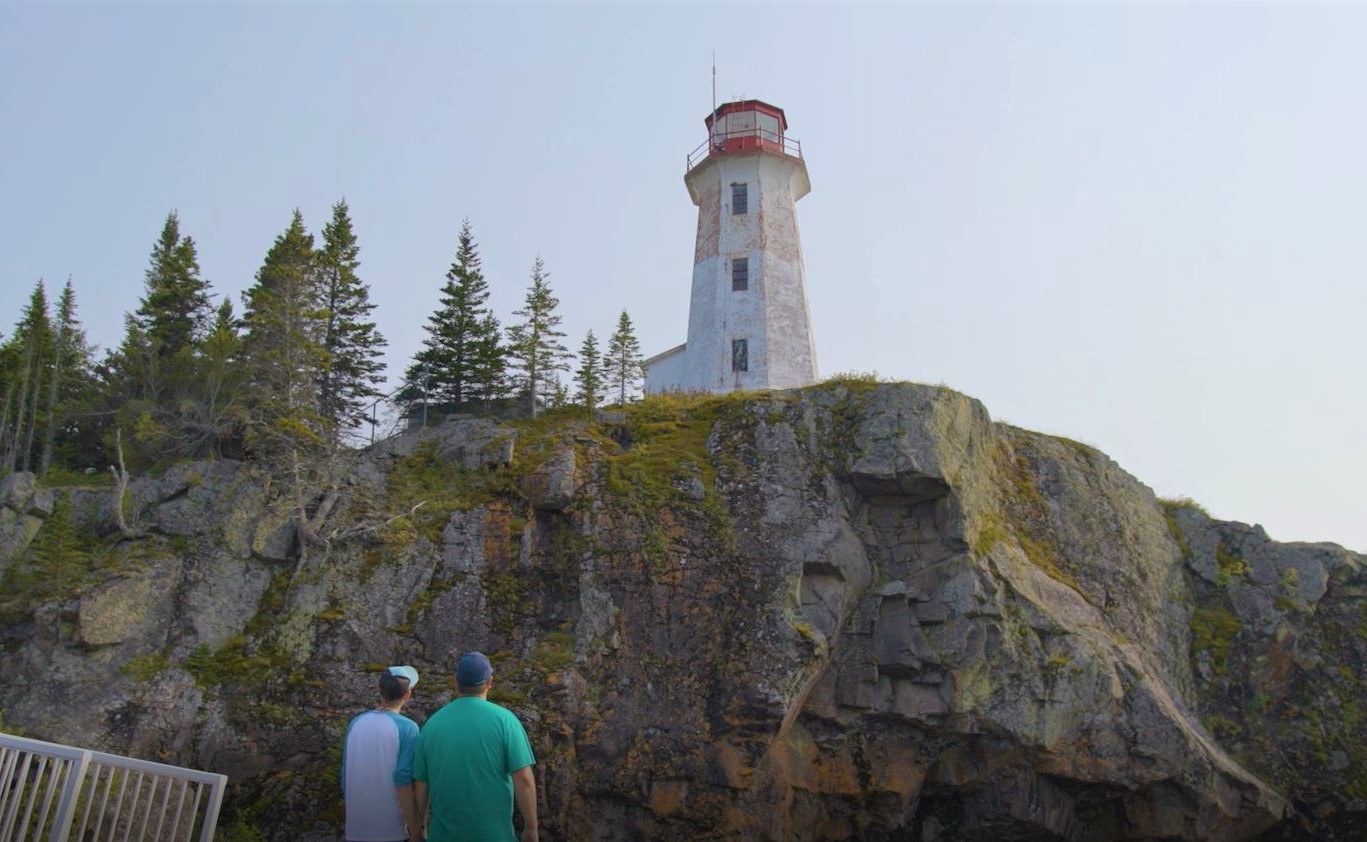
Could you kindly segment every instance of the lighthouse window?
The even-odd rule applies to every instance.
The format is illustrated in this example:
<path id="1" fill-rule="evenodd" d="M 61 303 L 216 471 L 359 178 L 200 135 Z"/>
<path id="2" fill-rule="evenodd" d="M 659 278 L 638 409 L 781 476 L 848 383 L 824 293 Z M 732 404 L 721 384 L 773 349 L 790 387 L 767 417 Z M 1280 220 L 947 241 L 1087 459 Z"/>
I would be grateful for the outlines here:
<path id="1" fill-rule="evenodd" d="M 733 291 L 744 291 L 748 289 L 748 258 L 734 258 L 731 263 L 732 283 L 732 287 Z"/>
<path id="2" fill-rule="evenodd" d="M 732 211 L 733 215 L 748 214 L 748 185 L 745 183 L 734 183 L 731 185 L 732 193 Z"/>
<path id="3" fill-rule="evenodd" d="M 760 113 L 758 116 L 758 131 L 762 140 L 773 142 L 777 142 L 781 138 L 780 125 L 777 117 L 771 115 Z"/>
<path id="4" fill-rule="evenodd" d="M 733 372 L 744 372 L 748 371 L 748 341 L 745 339 L 736 339 L 732 341 L 732 368 Z"/>

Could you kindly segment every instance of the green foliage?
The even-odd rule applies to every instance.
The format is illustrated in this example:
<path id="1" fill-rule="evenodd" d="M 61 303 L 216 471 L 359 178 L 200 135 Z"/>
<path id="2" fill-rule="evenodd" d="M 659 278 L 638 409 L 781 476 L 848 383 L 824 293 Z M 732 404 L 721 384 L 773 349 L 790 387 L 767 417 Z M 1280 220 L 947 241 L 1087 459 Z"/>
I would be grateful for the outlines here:
<path id="1" fill-rule="evenodd" d="M 544 675 L 559 672 L 571 666 L 574 660 L 574 636 L 566 632 L 549 632 L 533 651 L 529 660 L 532 667 Z"/>
<path id="2" fill-rule="evenodd" d="M 863 372 L 859 371 L 836 372 L 822 381 L 823 385 L 836 385 L 843 386 L 853 392 L 865 392 L 870 391 L 881 383 L 887 382 L 880 378 L 876 371 Z"/>
<path id="3" fill-rule="evenodd" d="M 167 217 L 161 234 L 150 255 L 150 265 L 145 274 L 145 292 L 135 317 L 139 327 L 154 345 L 159 356 L 168 357 L 191 348 L 202 338 L 210 323 L 212 310 L 208 293 L 211 285 L 200 276 L 196 247 L 192 238 L 180 235 L 178 214 L 173 210 Z"/>
<path id="4" fill-rule="evenodd" d="M 1293 567 L 1289 567 L 1284 570 L 1279 578 L 1279 595 L 1273 599 L 1276 607 L 1283 611 L 1294 611 L 1301 607 L 1301 601 L 1299 597 L 1299 570 Z"/>
<path id="5" fill-rule="evenodd" d="M 216 659 L 213 652 L 207 644 L 200 643 L 188 655 L 184 663 L 184 667 L 202 687 L 208 687 L 218 684 L 221 680 Z"/>
<path id="6" fill-rule="evenodd" d="M 532 267 L 531 280 L 522 308 L 513 313 L 522 319 L 507 330 L 507 343 L 509 366 L 513 371 L 521 372 L 523 385 L 529 400 L 530 413 L 534 418 L 538 412 L 538 399 L 552 399 L 559 384 L 557 372 L 568 370 L 568 349 L 559 341 L 566 335 L 559 328 L 562 318 L 557 311 L 559 300 L 552 294 L 542 259 L 538 255 Z"/>
<path id="7" fill-rule="evenodd" d="M 1027 454 L 1031 445 L 1023 435 L 1014 435 L 1014 445 L 1023 452 L 1018 453 L 1006 439 L 999 440 L 993 455 L 998 474 L 1002 481 L 999 485 L 1002 511 L 995 515 L 981 516 L 972 545 L 977 553 L 1005 539 L 1004 535 L 1009 534 L 1031 563 L 1057 581 L 1081 592 L 1082 588 L 1070 570 L 1065 569 L 1057 539 L 1049 523 L 1049 505 L 1035 483 L 1034 476 Z"/>
<path id="8" fill-rule="evenodd" d="M 49 470 L 42 478 L 42 486 L 49 488 L 76 488 L 105 487 L 112 486 L 114 481 L 112 475 L 106 471 L 94 471 L 89 473 L 72 470 L 63 466 L 58 466 Z"/>
<path id="9" fill-rule="evenodd" d="M 609 340 L 604 358 L 604 387 L 610 393 L 616 393 L 618 406 L 625 406 L 628 396 L 633 395 L 638 387 L 644 380 L 644 368 L 641 348 L 634 331 L 634 326 L 626 310 L 622 310 L 617 325 Z"/>
<path id="10" fill-rule="evenodd" d="M 278 672 L 286 666 L 283 658 L 270 644 L 262 644 L 254 649 L 249 645 L 247 633 L 239 633 L 231 638 L 215 651 L 205 644 L 198 644 L 187 657 L 183 667 L 194 677 L 199 686 L 209 689 L 246 680 L 251 676 Z"/>
<path id="11" fill-rule="evenodd" d="M 32 471 L 37 465 L 39 443 L 38 430 L 46 427 L 47 411 L 45 396 L 52 377 L 56 348 L 44 282 L 38 280 L 11 338 L 5 345 L 5 393 L 0 428 L 0 470 Z"/>
<path id="12" fill-rule="evenodd" d="M 256 283 L 244 295 L 247 305 L 243 353 L 253 387 L 248 444 L 271 465 L 278 465 L 289 474 L 294 473 L 300 458 L 318 451 L 318 443 L 329 440 L 324 418 L 317 409 L 317 375 L 327 362 L 327 352 L 322 343 L 327 315 L 318 281 L 312 235 L 306 232 L 301 214 L 296 209 L 289 227 L 276 239 L 257 274 Z"/>
<path id="13" fill-rule="evenodd" d="M 323 483 L 328 465 L 324 458 L 334 450 L 337 430 L 319 408 L 318 375 L 329 363 L 329 354 L 323 343 L 328 312 L 322 300 L 312 236 L 305 231 L 302 217 L 296 209 L 289 227 L 276 239 L 257 275 L 256 283 L 244 295 L 247 305 L 245 334 L 242 351 L 250 389 L 245 444 L 273 476 L 273 486 L 289 504 L 295 524 L 303 525 L 308 519 L 307 508 L 314 488 Z"/>
<path id="14" fill-rule="evenodd" d="M 147 683 L 154 679 L 159 674 L 172 666 L 170 661 L 162 651 L 139 654 L 120 667 L 120 671 L 134 681 L 140 683 Z"/>
<path id="15" fill-rule="evenodd" d="M 605 363 L 600 354 L 596 338 L 591 330 L 586 333 L 579 355 L 580 364 L 575 374 L 575 382 L 577 389 L 576 398 L 591 415 L 601 400 L 604 387 Z"/>
<path id="16" fill-rule="evenodd" d="M 505 574 L 484 575 L 482 582 L 491 617 L 491 626 L 501 634 L 511 634 L 517 626 L 517 621 L 526 608 L 524 601 L 529 586 L 525 578 L 516 574 Z"/>
<path id="17" fill-rule="evenodd" d="M 1246 560 L 1225 545 L 1221 540 L 1216 546 L 1215 555 L 1218 568 L 1217 581 L 1220 585 L 1226 584 L 1236 578 L 1246 578 L 1250 572 L 1250 568 Z"/>
<path id="18" fill-rule="evenodd" d="M 1195 610 L 1191 619 L 1192 642 L 1191 647 L 1193 656 L 1201 652 L 1210 651 L 1213 671 L 1218 675 L 1224 675 L 1228 667 L 1228 654 L 1234 638 L 1242 628 L 1238 620 L 1228 609 L 1221 605 L 1199 607 Z"/>
<path id="19" fill-rule="evenodd" d="M 363 410 L 369 401 L 380 394 L 376 388 L 383 380 L 383 349 L 387 344 L 370 315 L 376 306 L 370 301 L 368 287 L 357 275 L 359 249 L 346 202 L 341 200 L 333 206 L 333 217 L 323 230 L 323 245 L 316 257 L 322 307 L 324 311 L 321 342 L 324 362 L 317 372 L 318 410 L 335 436 L 361 423 Z"/>
<path id="20" fill-rule="evenodd" d="M 1072 666 L 1073 662 L 1071 656 L 1065 653 L 1056 653 L 1048 658 L 1045 662 L 1042 668 L 1042 672 L 1046 679 L 1054 679 L 1058 677 L 1067 669 Z"/>
<path id="21" fill-rule="evenodd" d="M 0 578 L 0 620 L 12 621 L 31 614 L 34 608 L 56 599 L 65 598 L 80 592 L 111 559 L 88 530 L 77 530 L 71 519 L 69 499 L 61 498 L 21 558 L 10 565 Z"/>
<path id="22" fill-rule="evenodd" d="M 1160 500 L 1168 531 L 1176 543 L 1183 559 L 1190 557 L 1190 546 L 1176 516 L 1176 511 L 1180 506 L 1171 505 L 1170 501 Z"/>
<path id="23" fill-rule="evenodd" d="M 1201 504 L 1188 497 L 1181 497 L 1179 498 L 1159 498 L 1158 502 L 1166 509 L 1169 510 L 1184 508 L 1192 509 L 1209 518 L 1210 514 Z"/>
<path id="24" fill-rule="evenodd" d="M 977 528 L 971 543 L 971 548 L 974 555 L 983 556 L 990 552 L 997 545 L 1010 539 L 1010 534 L 1006 526 L 1004 517 L 998 513 L 990 512 L 982 515 L 977 524 Z"/>
<path id="25" fill-rule="evenodd" d="M 1215 714 L 1211 714 L 1203 717 L 1203 721 L 1206 726 L 1214 735 L 1223 740 L 1230 740 L 1238 738 L 1242 732 L 1241 727 L 1235 722 L 1228 718 Z"/>
<path id="26" fill-rule="evenodd" d="M 388 474 L 387 501 L 397 512 L 411 512 L 390 523 L 379 533 L 388 554 L 398 554 L 420 534 L 437 544 L 452 512 L 469 510 L 489 502 L 499 493 L 513 493 L 514 485 L 511 473 L 507 468 L 483 469 L 467 469 L 458 467 L 438 456 L 435 443 L 423 442 Z"/>
<path id="27" fill-rule="evenodd" d="M 424 400 L 427 404 L 458 410 L 478 397 L 488 402 L 501 395 L 504 363 L 498 323 L 488 305 L 489 289 L 481 269 L 481 261 L 468 217 L 459 231 L 456 257 L 446 274 L 446 283 L 441 289 L 439 305 L 424 328 L 428 335 L 405 376 L 405 387 L 399 398 L 405 401 Z"/>
<path id="28" fill-rule="evenodd" d="M 695 479 L 701 482 L 706 496 L 704 502 L 715 499 L 716 470 L 709 457 L 707 442 L 714 425 L 728 409 L 740 403 L 730 395 L 699 395 L 679 393 L 651 394 L 626 409 L 626 427 L 631 445 L 623 451 L 607 458 L 607 488 L 619 497 L 635 501 L 638 507 L 650 510 L 686 500 L 687 496 L 681 485 Z"/>
<path id="29" fill-rule="evenodd" d="M 154 248 L 146 275 L 146 292 L 136 313 L 126 316 L 124 342 L 108 356 L 101 368 L 101 381 L 94 416 L 109 419 L 105 427 L 134 432 L 124 440 L 126 462 L 135 470 L 163 467 L 178 459 L 241 454 L 244 420 L 240 399 L 244 376 L 240 367 L 238 331 L 227 297 L 216 311 L 209 302 L 209 283 L 200 277 L 193 240 L 180 235 L 177 216 L 171 213 Z"/>
<path id="30" fill-rule="evenodd" d="M 245 817 L 239 816 L 228 823 L 222 825 L 218 828 L 214 838 L 220 842 L 268 842 L 268 837 Z"/>

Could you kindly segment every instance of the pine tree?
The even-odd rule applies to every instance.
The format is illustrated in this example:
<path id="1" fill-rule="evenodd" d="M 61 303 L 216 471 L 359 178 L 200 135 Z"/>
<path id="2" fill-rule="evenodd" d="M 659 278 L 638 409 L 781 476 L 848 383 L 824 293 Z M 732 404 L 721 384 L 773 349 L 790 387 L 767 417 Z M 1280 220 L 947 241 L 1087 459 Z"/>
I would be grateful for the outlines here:
<path id="1" fill-rule="evenodd" d="M 640 345 L 635 335 L 633 325 L 627 313 L 624 309 L 620 315 L 617 327 L 609 341 L 605 358 L 605 382 L 608 389 L 617 392 L 619 406 L 625 406 L 628 393 L 632 393 L 644 381 L 644 366 Z"/>
<path id="2" fill-rule="evenodd" d="M 334 205 L 332 219 L 323 231 L 323 248 L 316 254 L 322 305 L 327 311 L 321 342 L 328 359 L 317 377 L 318 409 L 337 436 L 359 424 L 367 401 L 381 393 L 375 388 L 383 379 L 382 350 L 387 344 L 369 315 L 375 306 L 369 299 L 368 288 L 357 275 L 359 250 L 345 200 Z"/>
<path id="3" fill-rule="evenodd" d="M 457 410 L 476 397 L 487 397 L 493 383 L 501 376 L 499 372 L 497 323 L 487 305 L 489 290 L 481 270 L 481 262 L 468 217 L 459 231 L 456 258 L 447 273 L 438 308 L 425 327 L 428 335 L 406 374 L 405 397 L 411 400 L 421 395 L 428 404 L 440 404 Z"/>
<path id="4" fill-rule="evenodd" d="M 576 399 L 584 406 L 591 416 L 601 400 L 604 383 L 605 362 L 599 350 L 597 341 L 592 329 L 586 334 L 579 353 L 579 366 L 575 375 L 575 383 L 577 387 Z"/>
<path id="5" fill-rule="evenodd" d="M 318 411 L 317 379 L 328 358 L 323 343 L 327 312 L 320 300 L 312 237 L 305 229 L 301 213 L 296 209 L 289 227 L 275 240 L 256 276 L 256 283 L 244 295 L 246 307 L 243 356 L 251 390 L 247 435 L 248 445 L 267 465 L 283 473 L 301 528 L 306 520 L 308 474 L 313 457 L 323 451 L 331 438 L 328 424 Z"/>
<path id="6" fill-rule="evenodd" d="M 537 416 L 537 397 L 553 400 L 558 381 L 557 372 L 568 370 L 568 349 L 558 341 L 566 335 L 558 329 L 562 317 L 555 312 L 559 302 L 551 291 L 542 259 L 538 255 L 533 264 L 531 280 L 522 309 L 513 312 L 523 320 L 507 330 L 507 339 L 510 367 L 522 374 L 522 385 L 527 391 L 531 416 Z"/>
<path id="7" fill-rule="evenodd" d="M 145 274 L 145 292 L 137 312 L 138 325 L 150 338 L 158 355 L 167 357 L 189 348 L 201 337 L 208 326 L 212 311 L 209 295 L 210 283 L 201 277 L 193 238 L 180 236 L 178 214 L 174 211 L 168 214 L 161 234 L 150 256 L 151 264 Z"/>

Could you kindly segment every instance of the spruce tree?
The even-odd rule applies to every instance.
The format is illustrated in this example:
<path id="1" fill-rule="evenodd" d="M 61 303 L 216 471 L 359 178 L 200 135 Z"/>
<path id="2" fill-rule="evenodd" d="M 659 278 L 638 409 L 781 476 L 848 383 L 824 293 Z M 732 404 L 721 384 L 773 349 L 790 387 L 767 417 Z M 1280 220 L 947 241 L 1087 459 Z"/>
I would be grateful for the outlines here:
<path id="1" fill-rule="evenodd" d="M 90 366 L 90 351 L 76 315 L 75 292 L 69 278 L 59 300 L 54 328 L 51 371 L 49 379 L 45 429 L 38 461 L 38 472 L 45 475 L 52 465 L 54 450 L 58 442 L 57 434 L 59 417 L 65 429 L 73 400 L 88 381 Z"/>
<path id="2" fill-rule="evenodd" d="M 242 352 L 251 390 L 247 435 L 249 447 L 272 467 L 284 472 L 298 513 L 302 515 L 306 502 L 303 497 L 310 457 L 321 452 L 330 440 L 330 430 L 325 418 L 318 412 L 317 379 L 328 358 L 323 343 L 327 312 L 320 299 L 312 236 L 306 232 L 301 214 L 297 209 L 288 228 L 275 240 L 256 276 L 256 283 L 244 293 L 246 333 Z"/>
<path id="3" fill-rule="evenodd" d="M 468 217 L 463 222 L 458 237 L 456 257 L 446 274 L 438 308 L 425 327 L 428 335 L 405 376 L 405 397 L 411 400 L 421 395 L 426 402 L 458 409 L 477 397 L 487 398 L 498 367 L 498 326 L 487 305 L 489 290 L 481 270 L 481 261 Z"/>
<path id="4" fill-rule="evenodd" d="M 554 400 L 558 380 L 557 372 L 568 370 L 569 350 L 558 340 L 566 335 L 558 329 L 562 317 L 556 312 L 559 302 L 551 291 L 542 259 L 538 256 L 533 263 L 531 282 L 526 295 L 523 308 L 513 312 L 523 320 L 507 330 L 507 340 L 510 368 L 522 374 L 521 382 L 527 393 L 531 417 L 536 417 L 538 396 L 548 401 Z"/>
<path id="5" fill-rule="evenodd" d="M 202 394 L 196 405 L 195 429 L 199 436 L 191 443 L 198 451 L 217 457 L 242 455 L 247 414 L 242 402 L 242 392 L 246 377 L 241 361 L 242 340 L 239 334 L 237 321 L 234 317 L 231 299 L 225 296 L 216 311 L 213 324 L 201 343 Z"/>
<path id="6" fill-rule="evenodd" d="M 484 409 L 488 413 L 493 402 L 507 395 L 507 376 L 508 352 L 502 340 L 502 332 L 499 322 L 493 314 L 489 313 L 481 320 L 480 339 L 475 343 L 471 371 L 471 383 L 475 397 L 482 401 Z"/>
<path id="7" fill-rule="evenodd" d="M 209 295 L 210 284 L 200 276 L 196 248 L 192 238 L 180 235 L 178 215 L 172 210 L 165 221 L 162 232 L 150 256 L 150 265 L 145 274 L 145 292 L 137 312 L 138 325 L 150 338 L 158 355 L 168 357 L 189 348 L 201 337 L 208 326 L 212 311 Z"/>
<path id="8" fill-rule="evenodd" d="M 359 249 L 345 200 L 334 205 L 332 219 L 323 229 L 323 247 L 316 256 L 322 307 L 326 310 L 322 341 L 327 360 L 317 377 L 318 409 L 337 437 L 359 424 L 365 404 L 380 393 L 375 387 L 383 380 L 382 348 L 387 344 L 370 315 L 375 306 L 369 299 L 369 289 L 357 275 Z"/>
<path id="9" fill-rule="evenodd" d="M 601 400 L 604 383 L 605 362 L 599 350 L 597 341 L 593 331 L 589 329 L 579 351 L 579 366 L 575 374 L 575 383 L 577 387 L 576 399 L 584 406 L 591 416 Z"/>
<path id="10" fill-rule="evenodd" d="M 124 340 L 101 364 L 100 406 L 95 414 L 106 417 L 114 430 L 123 429 L 122 442 L 128 462 L 140 469 L 181 457 L 209 455 L 202 445 L 211 435 L 204 428 L 204 390 L 201 345 L 213 318 L 209 282 L 201 277 L 194 240 L 181 234 L 178 215 L 171 211 L 150 254 L 144 278 L 144 294 L 137 309 L 127 316 Z"/>
<path id="11" fill-rule="evenodd" d="M 627 313 L 624 309 L 620 315 L 617 326 L 609 341 L 605 358 L 605 384 L 609 390 L 617 392 L 619 406 L 625 406 L 628 393 L 633 393 L 644 380 L 644 371 L 643 360 L 639 342 L 635 335 L 633 325 Z"/>

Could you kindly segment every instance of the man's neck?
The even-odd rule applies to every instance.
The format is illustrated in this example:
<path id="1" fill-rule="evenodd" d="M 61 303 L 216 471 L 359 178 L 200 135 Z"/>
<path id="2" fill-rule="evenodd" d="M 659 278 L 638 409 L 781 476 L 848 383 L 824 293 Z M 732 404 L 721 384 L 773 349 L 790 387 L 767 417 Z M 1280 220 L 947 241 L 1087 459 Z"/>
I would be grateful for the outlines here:
<path id="1" fill-rule="evenodd" d="M 401 712 L 403 705 L 403 701 L 389 702 L 383 702 L 383 700 L 376 710 L 397 713 Z"/>

